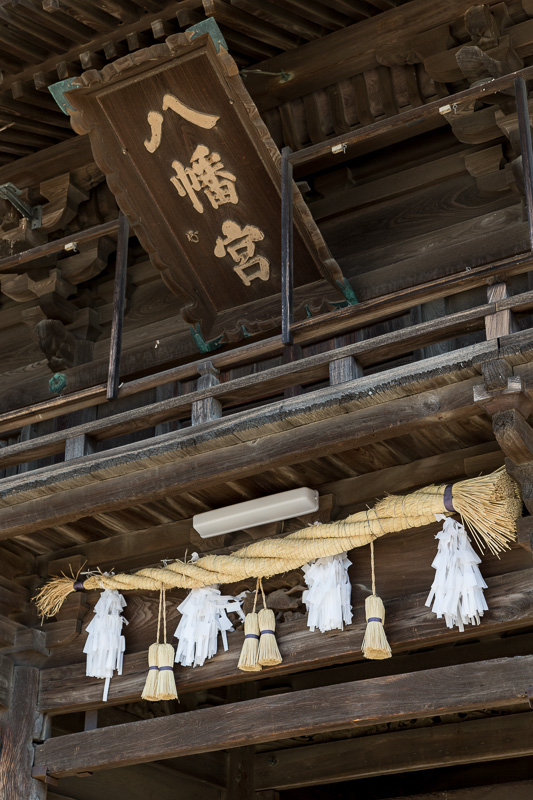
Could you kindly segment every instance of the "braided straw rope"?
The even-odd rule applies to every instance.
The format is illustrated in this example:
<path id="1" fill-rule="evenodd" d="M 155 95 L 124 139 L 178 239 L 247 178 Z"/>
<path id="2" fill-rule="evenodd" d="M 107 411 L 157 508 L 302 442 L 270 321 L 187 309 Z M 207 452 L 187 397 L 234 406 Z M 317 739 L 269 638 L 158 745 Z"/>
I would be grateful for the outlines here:
<path id="1" fill-rule="evenodd" d="M 42 588 L 34 599 L 42 617 L 54 616 L 59 610 L 66 596 L 77 589 L 89 590 L 99 588 L 159 591 L 163 588 L 197 588 L 214 584 L 226 584 L 249 578 L 265 578 L 297 568 L 319 557 L 335 555 L 367 544 L 380 536 L 430 524 L 435 521 L 435 514 L 450 514 L 444 503 L 445 484 L 429 486 L 405 496 L 387 496 L 372 509 L 354 514 L 341 521 L 324 524 L 317 523 L 282 538 L 259 540 L 229 555 L 206 555 L 193 562 L 174 561 L 162 567 L 141 569 L 133 574 L 122 573 L 110 576 L 99 573 L 76 585 L 66 576 L 54 578 Z M 521 501 L 518 486 L 501 468 L 490 475 L 453 484 L 453 509 L 462 517 L 482 548 L 484 544 L 494 553 L 503 551 L 516 536 L 516 519 L 521 515 Z"/>

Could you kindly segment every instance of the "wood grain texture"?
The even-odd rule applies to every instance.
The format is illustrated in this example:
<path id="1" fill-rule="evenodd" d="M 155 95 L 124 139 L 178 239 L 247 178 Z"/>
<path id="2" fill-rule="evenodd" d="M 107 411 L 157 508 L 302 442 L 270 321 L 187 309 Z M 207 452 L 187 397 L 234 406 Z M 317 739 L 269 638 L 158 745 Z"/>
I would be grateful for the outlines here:
<path id="1" fill-rule="evenodd" d="M 485 708 L 524 706 L 533 663 L 533 655 L 482 662 L 318 688 L 196 711 L 187 712 L 187 716 L 177 715 L 50 739 L 36 748 L 35 771 L 42 771 L 45 767 L 51 775 L 59 777 L 164 758 L 272 741 L 276 739 L 410 718 Z M 318 706 L 321 710 L 320 716 L 315 713 Z"/>
<path id="2" fill-rule="evenodd" d="M 36 711 L 36 704 L 39 675 L 37 668 L 18 666 L 14 671 L 12 694 L 9 711 L 0 712 L 0 791 L 3 798 L 28 798 L 28 800 L 46 800 L 46 787 L 41 783 L 32 779 L 31 773 L 33 756 L 33 739 L 39 736 L 40 717 Z"/>
<path id="3" fill-rule="evenodd" d="M 365 625 L 362 604 L 355 609 L 354 623 L 343 630 L 320 635 L 309 631 L 304 620 L 280 623 L 277 632 L 277 641 L 284 660 L 279 666 L 265 669 L 260 673 L 240 673 L 235 669 L 243 638 L 242 630 L 229 636 L 229 652 L 221 652 L 199 669 L 177 667 L 175 672 L 178 692 L 195 691 L 209 687 L 255 680 L 362 659 L 361 646 Z M 387 635 L 394 653 L 454 641 L 472 638 L 473 630 L 467 630 L 462 634 L 446 628 L 424 605 L 427 596 L 426 592 L 387 600 Z M 533 591 L 531 585 L 531 568 L 514 573 L 486 578 L 489 585 L 486 595 L 490 610 L 483 619 L 482 624 L 475 632 L 477 636 L 489 636 L 497 632 L 521 628 L 533 623 Z M 39 707 L 43 713 L 58 713 L 101 706 L 102 682 L 85 676 L 85 664 L 78 663 L 59 667 L 46 668 L 41 671 Z M 146 675 L 146 655 L 145 651 L 125 656 L 123 675 L 114 677 L 110 687 L 109 702 L 117 704 L 140 698 Z"/>
<path id="4" fill-rule="evenodd" d="M 256 474 L 268 468 L 293 464 L 303 460 L 402 435 L 421 428 L 428 430 L 432 426 L 477 415 L 479 411 L 473 400 L 474 378 L 461 383 L 351 412 L 258 438 L 252 443 L 246 442 L 225 448 L 223 460 L 218 452 L 204 453 L 146 469 L 138 468 L 127 476 L 98 481 L 92 472 L 92 483 L 62 492 L 0 508 L 1 538 L 9 538 L 48 526 L 70 521 L 92 513 L 123 507 L 131 503 L 150 501 L 163 497 L 178 485 L 183 490 Z M 87 465 L 92 457 L 88 456 L 82 463 Z M 159 438 L 169 439 L 174 433 Z M 223 424 L 217 421 L 205 425 Z"/>
<path id="5" fill-rule="evenodd" d="M 280 790 L 331 783 L 368 777 L 508 758 L 533 755 L 533 714 L 526 712 L 506 716 L 475 720 L 355 738 L 258 754 L 255 759 L 256 787 L 261 789 L 274 788 Z"/>
<path id="6" fill-rule="evenodd" d="M 526 780 L 509 783 L 486 785 L 470 788 L 459 789 L 448 791 L 440 791 L 422 794 L 403 796 L 403 800 L 508 800 L 512 797 L 515 800 L 529 800 L 533 791 L 533 781 Z M 397 798 L 390 797 L 386 800 L 397 800 Z"/>

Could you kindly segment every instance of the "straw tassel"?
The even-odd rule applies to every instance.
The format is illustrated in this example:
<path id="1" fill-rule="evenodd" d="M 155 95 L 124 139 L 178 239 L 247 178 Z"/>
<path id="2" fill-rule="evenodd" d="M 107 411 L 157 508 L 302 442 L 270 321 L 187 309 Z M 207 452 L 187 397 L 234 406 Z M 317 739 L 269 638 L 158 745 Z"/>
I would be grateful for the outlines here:
<path id="1" fill-rule="evenodd" d="M 157 701 L 156 691 L 158 674 L 158 656 L 159 644 L 155 643 L 150 646 L 148 652 L 148 672 L 144 688 L 142 694 L 142 699 L 150 701 Z"/>
<path id="2" fill-rule="evenodd" d="M 275 619 L 274 610 L 266 608 L 266 602 L 261 579 L 259 579 L 263 600 L 263 607 L 258 614 L 258 619 L 260 631 L 260 637 L 258 655 L 258 664 L 262 666 L 274 666 L 282 663 L 282 658 L 279 651 L 275 635 Z"/>
<path id="3" fill-rule="evenodd" d="M 365 615 L 367 623 L 366 631 L 362 644 L 362 651 L 365 658 L 372 660 L 380 660 L 390 658 L 392 655 L 390 647 L 384 630 L 385 610 L 383 602 L 376 594 L 374 559 L 374 548 L 373 541 L 370 542 L 371 558 L 372 586 L 372 595 L 366 598 L 365 603 Z"/>
<path id="4" fill-rule="evenodd" d="M 146 700 L 154 702 L 159 699 L 157 695 L 158 671 L 159 664 L 158 660 L 159 654 L 159 644 L 161 620 L 162 608 L 162 587 L 159 594 L 158 620 L 156 642 L 149 647 L 148 654 L 148 664 L 149 664 L 147 677 L 145 683 L 141 697 Z"/>
<path id="5" fill-rule="evenodd" d="M 156 695 L 156 700 L 172 700 L 178 698 L 173 668 L 175 652 L 172 644 L 167 643 L 166 638 L 166 605 L 165 590 L 164 586 L 161 593 L 162 597 L 161 601 L 163 616 L 163 633 L 164 643 L 158 645 L 158 655 L 157 653 L 158 665 Z"/>
<path id="6" fill-rule="evenodd" d="M 255 610 L 257 602 L 259 583 L 259 578 L 256 584 L 254 604 L 252 612 L 246 614 L 244 622 L 244 639 L 238 664 L 238 668 L 242 671 L 261 671 L 262 667 L 258 662 L 258 658 L 260 634 L 258 615 Z"/>

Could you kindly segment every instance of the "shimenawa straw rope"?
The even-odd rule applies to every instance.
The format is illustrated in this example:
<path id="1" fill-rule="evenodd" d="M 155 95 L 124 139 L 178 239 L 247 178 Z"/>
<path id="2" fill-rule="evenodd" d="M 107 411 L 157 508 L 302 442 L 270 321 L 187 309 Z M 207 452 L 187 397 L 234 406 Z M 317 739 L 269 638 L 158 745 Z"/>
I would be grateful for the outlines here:
<path id="1" fill-rule="evenodd" d="M 42 617 L 55 616 L 64 600 L 71 592 L 98 588 L 156 590 L 163 584 L 165 588 L 197 588 L 218 583 L 232 583 L 252 577 L 267 577 L 299 567 L 319 557 L 334 555 L 362 546 L 383 535 L 429 524 L 435 521 L 435 514 L 459 514 L 481 548 L 485 546 L 494 553 L 502 552 L 516 536 L 516 520 L 521 514 L 521 501 L 518 486 L 502 468 L 489 475 L 462 481 L 451 486 L 433 485 L 401 497 L 391 495 L 379 501 L 373 509 L 354 514 L 341 521 L 310 526 L 282 538 L 259 540 L 229 555 L 205 555 L 194 562 L 175 561 L 159 568 L 145 568 L 133 574 L 94 575 L 81 582 L 64 576 L 53 579 L 41 589 L 34 599 Z"/>

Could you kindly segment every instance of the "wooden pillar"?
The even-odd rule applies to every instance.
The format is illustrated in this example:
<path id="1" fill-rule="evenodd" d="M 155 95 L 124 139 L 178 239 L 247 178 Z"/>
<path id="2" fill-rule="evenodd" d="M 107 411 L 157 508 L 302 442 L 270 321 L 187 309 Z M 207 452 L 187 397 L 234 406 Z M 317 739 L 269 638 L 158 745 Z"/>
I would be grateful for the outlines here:
<path id="1" fill-rule="evenodd" d="M 488 315 L 485 318 L 486 339 L 489 341 L 513 333 L 517 328 L 513 314 L 510 309 L 504 309 Z M 487 286 L 487 299 L 489 303 L 496 303 L 508 297 L 508 290 L 505 282 Z"/>
<path id="2" fill-rule="evenodd" d="M 34 752 L 33 744 L 41 738 L 42 733 L 43 717 L 36 711 L 39 679 L 39 670 L 33 667 L 19 666 L 14 668 L 11 695 L 8 710 L 0 712 L 0 796 L 6 800 L 45 800 L 47 792 L 46 783 L 32 778 L 32 768 Z"/>
<path id="3" fill-rule="evenodd" d="M 255 785 L 255 772 L 254 768 L 255 746 L 244 746 L 231 749 L 228 751 L 225 800 L 256 800 Z M 256 686 L 251 684 L 238 684 L 227 687 L 227 702 L 233 703 L 249 700 L 256 696 Z"/>
<path id="4" fill-rule="evenodd" d="M 192 402 L 192 409 L 191 422 L 193 426 L 222 417 L 222 407 L 220 402 L 216 399 L 212 397 L 207 397 L 203 399 Z M 197 390 L 209 388 L 219 384 L 218 371 L 211 360 L 207 360 L 199 365 L 198 370 L 200 376 L 197 381 Z"/>

